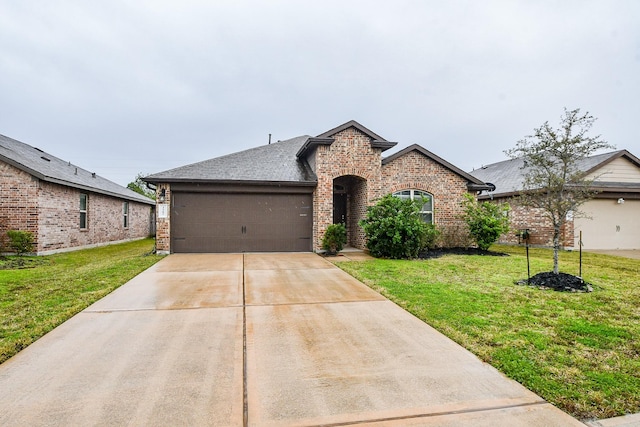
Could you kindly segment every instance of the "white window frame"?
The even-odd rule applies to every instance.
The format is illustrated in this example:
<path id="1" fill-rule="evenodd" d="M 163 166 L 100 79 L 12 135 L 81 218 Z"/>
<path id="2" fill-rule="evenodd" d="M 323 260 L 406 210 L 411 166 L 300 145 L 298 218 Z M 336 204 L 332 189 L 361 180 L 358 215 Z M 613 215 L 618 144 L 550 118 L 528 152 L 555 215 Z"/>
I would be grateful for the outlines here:
<path id="1" fill-rule="evenodd" d="M 88 207 L 89 199 L 88 194 L 84 193 L 80 193 L 79 208 L 79 226 L 80 230 L 84 230 L 88 229 Z M 84 199 L 84 210 L 82 205 L 83 197 Z"/>
<path id="2" fill-rule="evenodd" d="M 125 229 L 129 227 L 129 203 L 128 201 L 124 201 L 123 204 L 123 224 Z"/>
<path id="3" fill-rule="evenodd" d="M 430 202 L 428 203 L 430 209 L 425 209 L 426 203 L 421 206 L 420 214 L 424 222 L 431 224 L 435 223 L 434 222 L 433 209 L 434 211 L 434 198 L 432 194 L 428 192 L 423 190 L 413 189 L 405 189 L 393 193 L 392 195 L 395 197 L 406 198 L 404 197 L 409 196 L 410 200 L 419 200 L 423 197 L 428 197 Z"/>

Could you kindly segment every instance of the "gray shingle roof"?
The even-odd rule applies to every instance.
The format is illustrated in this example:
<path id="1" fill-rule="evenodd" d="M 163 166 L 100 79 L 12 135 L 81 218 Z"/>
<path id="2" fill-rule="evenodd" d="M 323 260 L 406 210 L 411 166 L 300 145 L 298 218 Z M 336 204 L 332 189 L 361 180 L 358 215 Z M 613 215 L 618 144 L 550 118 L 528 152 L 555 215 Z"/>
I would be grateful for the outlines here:
<path id="1" fill-rule="evenodd" d="M 481 168 L 470 172 L 471 175 L 485 182 L 494 184 L 497 189 L 490 195 L 494 197 L 509 196 L 517 193 L 523 188 L 526 169 L 522 170 L 524 163 L 523 158 L 517 158 L 503 161 L 484 166 Z M 578 164 L 579 169 L 588 173 L 614 159 L 623 155 L 630 156 L 635 159 L 632 155 L 625 150 L 617 151 L 591 156 L 580 161 Z"/>
<path id="2" fill-rule="evenodd" d="M 301 185 L 313 185 L 317 184 L 317 178 L 305 160 L 300 160 L 295 156 L 298 151 L 311 136 L 306 135 L 290 139 L 203 161 L 150 175 L 143 179 L 148 182 L 234 182 L 257 183 L 285 183 Z"/>
<path id="3" fill-rule="evenodd" d="M 0 134 L 0 160 L 5 162 L 36 177 L 41 180 L 79 189 L 107 195 L 124 199 L 154 205 L 154 201 L 135 192 L 106 179 L 29 145 Z"/>

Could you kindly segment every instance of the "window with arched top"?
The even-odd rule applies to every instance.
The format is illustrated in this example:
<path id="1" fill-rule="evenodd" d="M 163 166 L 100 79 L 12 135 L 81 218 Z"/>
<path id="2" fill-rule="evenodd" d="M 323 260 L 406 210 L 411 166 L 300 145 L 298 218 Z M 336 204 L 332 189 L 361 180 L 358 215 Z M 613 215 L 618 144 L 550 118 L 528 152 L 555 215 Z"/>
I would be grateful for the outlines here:
<path id="1" fill-rule="evenodd" d="M 433 197 L 430 193 L 420 190 L 408 189 L 410 190 L 404 190 L 392 193 L 394 197 L 398 197 L 402 199 L 407 199 L 419 201 L 422 203 L 420 213 L 422 217 L 424 222 L 429 223 L 433 223 Z"/>

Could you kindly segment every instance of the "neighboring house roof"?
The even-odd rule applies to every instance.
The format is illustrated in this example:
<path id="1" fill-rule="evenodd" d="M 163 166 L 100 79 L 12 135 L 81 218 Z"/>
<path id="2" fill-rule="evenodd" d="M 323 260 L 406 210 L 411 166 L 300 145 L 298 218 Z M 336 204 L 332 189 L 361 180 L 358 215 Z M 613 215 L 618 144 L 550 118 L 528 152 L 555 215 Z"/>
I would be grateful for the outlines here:
<path id="1" fill-rule="evenodd" d="M 147 176 L 144 180 L 151 183 L 164 182 L 206 182 L 229 183 L 239 182 L 257 184 L 275 184 L 280 183 L 294 185 L 316 185 L 317 178 L 305 160 L 296 158 L 296 153 L 312 137 L 305 135 L 223 156 L 184 166 Z"/>
<path id="2" fill-rule="evenodd" d="M 13 166 L 43 181 L 107 195 L 128 200 L 154 205 L 154 201 L 131 190 L 67 162 L 62 160 L 39 149 L 0 134 L 0 160 Z"/>
<path id="3" fill-rule="evenodd" d="M 382 164 L 384 165 L 391 162 L 396 159 L 403 156 L 412 151 L 416 151 L 445 167 L 469 181 L 469 190 L 476 191 L 488 190 L 493 187 L 486 185 L 484 181 L 466 172 L 465 172 L 448 162 L 417 144 L 414 144 L 382 160 Z"/>
<path id="4" fill-rule="evenodd" d="M 490 194 L 491 197 L 509 197 L 517 194 L 523 189 L 524 183 L 524 175 L 526 172 L 526 168 L 523 169 L 524 163 L 523 158 L 515 158 L 487 165 L 479 169 L 470 172 L 471 175 L 485 182 L 495 184 L 496 190 Z M 640 160 L 632 154 L 626 150 L 617 151 L 601 154 L 588 157 L 578 162 L 577 167 L 587 175 L 592 173 L 618 158 L 624 157 L 640 168 Z M 595 190 L 618 189 L 627 189 L 640 188 L 640 183 L 620 183 L 600 181 L 596 179 L 593 186 Z"/>

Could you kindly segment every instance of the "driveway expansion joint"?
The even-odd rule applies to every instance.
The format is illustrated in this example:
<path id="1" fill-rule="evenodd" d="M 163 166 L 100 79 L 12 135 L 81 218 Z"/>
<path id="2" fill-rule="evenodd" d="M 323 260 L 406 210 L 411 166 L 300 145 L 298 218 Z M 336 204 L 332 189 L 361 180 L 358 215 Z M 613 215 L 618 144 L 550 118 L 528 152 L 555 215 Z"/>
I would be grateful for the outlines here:
<path id="1" fill-rule="evenodd" d="M 247 372 L 247 336 L 246 295 L 246 284 L 245 275 L 246 255 L 243 253 L 242 260 L 242 297 L 243 319 L 243 327 L 242 331 L 243 335 L 243 426 L 248 427 L 248 395 Z"/>
<path id="2" fill-rule="evenodd" d="M 204 310 L 219 309 L 223 309 L 237 307 L 243 307 L 239 303 L 234 305 L 214 306 L 192 307 L 164 308 L 144 308 L 122 309 L 109 309 L 111 310 L 103 309 L 99 310 L 85 309 L 78 314 L 84 313 L 101 314 L 117 313 L 130 312 L 160 312 L 191 311 Z"/>
<path id="3" fill-rule="evenodd" d="M 485 412 L 492 411 L 526 407 L 549 404 L 546 400 L 540 400 L 538 401 L 531 402 L 509 405 L 501 405 L 478 408 L 474 408 L 466 410 L 447 411 L 409 415 L 394 417 L 389 417 L 370 419 L 364 419 L 356 421 L 349 421 L 325 424 L 317 424 L 307 425 L 303 427 L 338 427 L 376 423 L 396 421 L 420 419 L 421 418 L 430 418 L 443 416 Z"/>
<path id="4" fill-rule="evenodd" d="M 355 299 L 353 300 L 340 300 L 328 301 L 306 302 L 294 302 L 272 303 L 262 303 L 264 304 L 250 303 L 246 304 L 246 307 L 266 307 L 289 306 L 310 306 L 317 305 L 340 304 L 350 304 L 361 303 L 380 302 L 385 300 L 377 299 Z"/>

